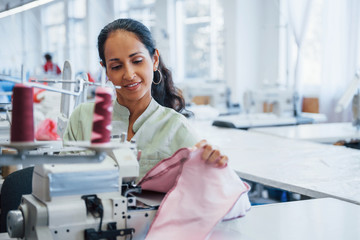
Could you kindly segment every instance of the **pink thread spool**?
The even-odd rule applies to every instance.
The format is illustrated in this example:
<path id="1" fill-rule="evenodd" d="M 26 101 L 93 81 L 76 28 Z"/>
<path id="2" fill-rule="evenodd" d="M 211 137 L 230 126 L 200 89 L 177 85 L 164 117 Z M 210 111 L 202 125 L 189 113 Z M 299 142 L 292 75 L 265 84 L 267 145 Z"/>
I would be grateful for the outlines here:
<path id="1" fill-rule="evenodd" d="M 93 125 L 91 139 L 91 144 L 98 143 L 106 143 L 110 142 L 111 131 L 112 111 L 113 108 L 112 103 L 112 94 L 113 90 L 111 88 L 103 87 L 98 87 L 96 90 L 95 102 L 95 106 L 93 118 Z"/>
<path id="2" fill-rule="evenodd" d="M 22 84 L 16 84 L 13 89 L 12 110 L 11 136 L 10 138 L 11 142 L 34 142 L 34 129 L 33 106 L 33 88 L 29 87 Z"/>

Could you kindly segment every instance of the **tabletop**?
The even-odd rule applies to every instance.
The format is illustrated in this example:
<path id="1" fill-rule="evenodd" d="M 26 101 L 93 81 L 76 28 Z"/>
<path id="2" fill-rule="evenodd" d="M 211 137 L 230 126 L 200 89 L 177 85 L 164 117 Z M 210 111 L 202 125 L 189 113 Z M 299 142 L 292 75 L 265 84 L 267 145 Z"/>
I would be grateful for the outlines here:
<path id="1" fill-rule="evenodd" d="M 287 138 L 312 141 L 324 143 L 334 143 L 342 140 L 348 142 L 352 140 L 360 139 L 360 131 L 353 126 L 351 122 L 344 122 L 340 123 L 328 123 L 310 124 L 290 126 L 275 127 L 257 128 L 252 128 L 248 130 L 282 137 Z"/>
<path id="2" fill-rule="evenodd" d="M 360 151 L 358 150 L 344 147 L 286 138 L 241 130 L 215 127 L 206 122 L 193 122 L 193 126 L 200 137 L 206 139 L 212 144 L 218 147 L 221 151 L 229 157 L 229 164 L 237 173 L 241 178 L 260 183 L 269 186 L 301 194 L 315 198 L 332 197 L 358 204 L 360 204 Z"/>
<path id="3" fill-rule="evenodd" d="M 302 240 L 306 239 L 319 240 L 360 239 L 360 231 L 359 227 L 360 221 L 360 206 L 346 202 L 330 198 L 325 198 L 321 199 L 316 199 L 282 203 L 254 206 L 246 216 L 242 218 L 218 224 L 211 236 L 210 240 L 222 239 L 227 240 L 260 240 L 264 239 L 269 240 Z"/>

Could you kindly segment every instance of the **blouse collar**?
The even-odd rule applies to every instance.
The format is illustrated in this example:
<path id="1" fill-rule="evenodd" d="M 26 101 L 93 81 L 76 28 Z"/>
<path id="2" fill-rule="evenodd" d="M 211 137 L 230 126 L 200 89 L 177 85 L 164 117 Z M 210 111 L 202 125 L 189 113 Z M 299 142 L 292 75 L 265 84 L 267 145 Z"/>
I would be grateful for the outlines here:
<path id="1" fill-rule="evenodd" d="M 133 131 L 136 133 L 139 129 L 150 116 L 158 109 L 159 105 L 156 101 L 152 98 L 149 105 L 148 106 L 144 112 L 138 118 L 135 122 L 133 126 Z"/>
<path id="2" fill-rule="evenodd" d="M 135 122 L 133 126 L 133 131 L 136 133 L 146 120 L 158 109 L 159 105 L 156 101 L 152 98 L 148 106 L 145 110 L 138 118 Z M 114 101 L 114 107 L 113 120 L 124 120 L 128 121 L 129 119 L 130 114 L 129 110 L 125 106 L 121 105 L 115 100 Z"/>

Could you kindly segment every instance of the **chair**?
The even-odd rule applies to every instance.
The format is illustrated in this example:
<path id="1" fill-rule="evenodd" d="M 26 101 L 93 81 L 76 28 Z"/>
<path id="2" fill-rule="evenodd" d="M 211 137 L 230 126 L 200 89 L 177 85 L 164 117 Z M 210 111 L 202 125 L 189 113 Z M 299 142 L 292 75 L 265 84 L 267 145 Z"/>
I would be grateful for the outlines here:
<path id="1" fill-rule="evenodd" d="M 7 176 L 4 181 L 1 189 L 0 202 L 1 211 L 0 216 L 0 232 L 7 232 L 6 218 L 9 211 L 18 209 L 21 201 L 22 195 L 28 194 L 32 194 L 32 179 L 34 167 L 29 167 L 14 172 Z"/>
<path id="2" fill-rule="evenodd" d="M 319 98 L 313 97 L 304 97 L 302 103 L 302 112 L 317 113 L 319 113 Z"/>

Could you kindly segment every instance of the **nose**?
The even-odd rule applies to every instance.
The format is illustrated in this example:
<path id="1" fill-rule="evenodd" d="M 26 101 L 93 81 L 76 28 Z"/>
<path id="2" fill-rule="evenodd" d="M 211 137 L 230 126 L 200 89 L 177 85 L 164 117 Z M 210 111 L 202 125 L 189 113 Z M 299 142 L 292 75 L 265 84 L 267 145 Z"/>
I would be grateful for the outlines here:
<path id="1" fill-rule="evenodd" d="M 123 79 L 126 80 L 133 80 L 135 76 L 135 74 L 134 70 L 131 66 L 127 65 L 129 66 L 125 66 L 125 70 L 123 75 Z"/>

